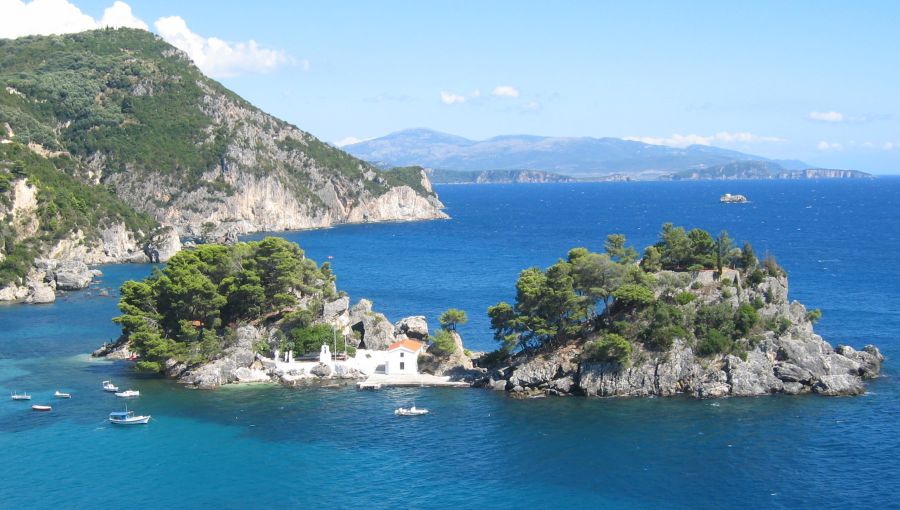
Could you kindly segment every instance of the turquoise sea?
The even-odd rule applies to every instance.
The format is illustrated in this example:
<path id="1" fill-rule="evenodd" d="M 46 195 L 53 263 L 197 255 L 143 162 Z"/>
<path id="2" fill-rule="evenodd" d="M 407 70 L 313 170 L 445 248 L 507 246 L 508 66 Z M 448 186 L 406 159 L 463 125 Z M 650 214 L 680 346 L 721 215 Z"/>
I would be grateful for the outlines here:
<path id="1" fill-rule="evenodd" d="M 115 335 L 116 296 L 99 297 L 99 288 L 117 289 L 123 280 L 146 276 L 150 266 L 105 266 L 103 280 L 85 292 L 68 294 L 49 306 L 0 306 L 0 395 L 23 389 L 35 395 L 32 403 L 53 402 L 52 413 L 34 413 L 25 402 L 0 401 L 0 509 L 134 507 L 153 508 L 797 508 L 898 507 L 900 443 L 900 227 L 900 177 L 870 181 L 637 183 L 455 186 L 437 187 L 453 220 L 402 224 L 375 224 L 279 234 L 296 241 L 316 260 L 331 258 L 340 285 L 355 300 L 365 296 L 392 319 L 424 313 L 434 326 L 437 313 L 451 306 L 466 309 L 471 321 L 460 330 L 472 350 L 493 349 L 485 307 L 512 296 L 517 273 L 527 265 L 548 266 L 574 245 L 600 249 L 606 233 L 622 232 L 639 248 L 653 242 L 663 221 L 729 232 L 735 239 L 751 241 L 758 253 L 771 252 L 790 273 L 790 297 L 825 313 L 816 330 L 832 343 L 877 344 L 887 357 L 884 377 L 870 383 L 868 395 L 858 397 L 782 396 L 698 401 L 682 398 L 630 399 L 551 398 L 521 401 L 481 389 L 394 389 L 367 393 L 344 387 L 290 390 L 272 386 L 230 387 L 215 391 L 195 391 L 129 371 L 128 364 L 91 360 L 86 354 Z M 132 408 L 155 417 L 147 427 L 111 428 L 105 417 L 122 404 L 99 388 L 104 378 L 141 391 Z M 424 418 L 398 419 L 391 410 L 413 402 L 434 412 Z M 747 194 L 752 204 L 720 205 L 717 197 L 726 192 Z M 73 393 L 71 401 L 53 401 L 56 388 Z"/>

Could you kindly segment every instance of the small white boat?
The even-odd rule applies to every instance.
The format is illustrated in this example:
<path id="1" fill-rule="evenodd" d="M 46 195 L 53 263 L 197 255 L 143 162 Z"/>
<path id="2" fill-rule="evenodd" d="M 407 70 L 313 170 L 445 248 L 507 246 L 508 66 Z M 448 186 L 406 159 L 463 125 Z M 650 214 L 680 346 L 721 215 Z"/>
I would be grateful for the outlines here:
<path id="1" fill-rule="evenodd" d="M 416 408 L 414 404 L 411 408 L 399 408 L 394 411 L 394 414 L 398 416 L 417 416 L 424 415 L 429 413 L 429 409 L 422 409 Z"/>
<path id="2" fill-rule="evenodd" d="M 116 392 L 115 395 L 116 397 L 125 398 L 129 398 L 138 397 L 140 396 L 140 392 L 136 390 L 129 390 L 131 389 L 121 392 Z"/>
<path id="3" fill-rule="evenodd" d="M 107 380 L 102 382 L 102 387 L 104 391 L 111 392 L 118 392 L 119 388 L 111 383 L 112 382 Z"/>
<path id="4" fill-rule="evenodd" d="M 32 397 L 25 392 L 26 393 L 15 393 L 11 394 L 11 399 L 15 401 L 20 401 L 31 400 Z"/>
<path id="5" fill-rule="evenodd" d="M 151 417 L 150 415 L 142 416 L 144 415 L 135 416 L 133 411 L 129 411 L 127 410 L 119 412 L 111 412 L 109 415 L 109 421 L 114 424 L 125 425 L 147 424 Z"/>
<path id="6" fill-rule="evenodd" d="M 54 397 L 61 398 L 71 398 L 71 394 L 69 393 L 65 393 L 58 390 L 56 390 L 54 394 Z"/>
<path id="7" fill-rule="evenodd" d="M 32 409 L 36 411 L 51 411 L 52 407 L 48 405 L 34 405 L 33 404 Z"/>

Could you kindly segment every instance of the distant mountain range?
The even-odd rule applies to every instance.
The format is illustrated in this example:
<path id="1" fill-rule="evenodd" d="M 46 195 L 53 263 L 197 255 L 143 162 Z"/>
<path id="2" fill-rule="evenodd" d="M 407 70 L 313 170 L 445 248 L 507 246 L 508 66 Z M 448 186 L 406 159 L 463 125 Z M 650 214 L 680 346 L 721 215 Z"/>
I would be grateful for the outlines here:
<path id="1" fill-rule="evenodd" d="M 613 138 L 567 137 L 545 137 L 529 135 L 505 135 L 480 141 L 420 128 L 400 131 L 382 137 L 343 146 L 344 151 L 381 167 L 420 165 L 431 169 L 467 172 L 529 170 L 554 173 L 581 179 L 679 179 L 865 177 L 867 173 L 848 170 L 837 171 L 813 168 L 801 161 L 791 160 L 776 160 L 716 147 L 697 145 L 679 148 Z"/>

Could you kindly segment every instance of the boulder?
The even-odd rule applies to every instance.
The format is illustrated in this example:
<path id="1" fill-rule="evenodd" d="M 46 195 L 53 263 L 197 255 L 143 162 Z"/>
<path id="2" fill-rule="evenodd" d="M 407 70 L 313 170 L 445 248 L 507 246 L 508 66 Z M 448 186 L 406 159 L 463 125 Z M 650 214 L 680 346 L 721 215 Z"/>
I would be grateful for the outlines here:
<path id="1" fill-rule="evenodd" d="M 425 316 L 412 316 L 399 320 L 394 326 L 394 332 L 396 337 L 408 337 L 416 340 L 427 341 L 429 334 L 428 325 Z"/>
<path id="2" fill-rule="evenodd" d="M 509 378 L 509 383 L 514 387 L 536 387 L 547 384 L 556 379 L 575 376 L 579 368 L 573 361 L 575 351 L 569 347 L 546 353 L 539 354 L 530 360 L 513 368 Z"/>
<path id="3" fill-rule="evenodd" d="M 865 393 L 865 389 L 859 377 L 847 374 L 840 375 L 827 375 L 823 376 L 813 384 L 812 388 L 813 392 L 823 395 L 832 396 L 859 395 Z"/>
<path id="4" fill-rule="evenodd" d="M 350 322 L 349 307 L 349 297 L 343 296 L 332 301 L 324 303 L 323 308 L 323 314 L 322 321 L 333 326 L 337 329 L 342 330 L 348 326 Z"/>
<path id="5" fill-rule="evenodd" d="M 319 363 L 310 369 L 310 373 L 318 377 L 324 378 L 332 376 L 332 371 L 331 367 L 327 364 L 323 363 Z"/>
<path id="6" fill-rule="evenodd" d="M 63 290 L 80 290 L 88 287 L 93 277 L 92 272 L 84 262 L 73 260 L 66 260 L 62 261 L 58 261 L 56 265 L 52 270 L 52 274 L 56 282 L 56 288 Z"/>
<path id="7" fill-rule="evenodd" d="M 394 332 L 394 326 L 383 314 L 372 311 L 372 303 L 365 299 L 350 308 L 350 328 L 359 335 L 360 342 L 356 347 L 374 350 L 386 350 L 389 345 L 395 341 Z"/>
<path id="8" fill-rule="evenodd" d="M 56 297 L 54 290 L 49 285 L 43 284 L 42 285 L 38 285 L 31 288 L 26 298 L 26 303 L 33 304 L 45 304 L 54 302 Z"/>
<path id="9" fill-rule="evenodd" d="M 808 384 L 812 381 L 813 377 L 810 371 L 788 362 L 780 362 L 774 365 L 774 375 L 784 382 L 801 383 Z"/>

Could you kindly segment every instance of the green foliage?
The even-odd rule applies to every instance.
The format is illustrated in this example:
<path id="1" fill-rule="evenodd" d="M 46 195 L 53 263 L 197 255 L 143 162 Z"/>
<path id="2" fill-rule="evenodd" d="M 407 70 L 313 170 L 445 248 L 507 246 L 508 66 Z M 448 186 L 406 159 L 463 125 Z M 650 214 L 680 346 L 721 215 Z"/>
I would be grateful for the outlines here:
<path id="1" fill-rule="evenodd" d="M 820 320 L 822 316 L 822 312 L 819 308 L 808 311 L 806 315 L 807 320 L 814 324 Z"/>
<path id="2" fill-rule="evenodd" d="M 448 356 L 456 352 L 456 345 L 452 334 L 447 329 L 441 329 L 430 339 L 433 345 L 432 352 L 441 356 Z"/>
<path id="3" fill-rule="evenodd" d="M 136 212 L 102 186 L 87 184 L 81 182 L 68 173 L 73 171 L 77 163 L 68 157 L 46 158 L 40 157 L 23 145 L 16 143 L 0 144 L 0 189 L 5 185 L 7 193 L 15 179 L 26 178 L 28 183 L 37 189 L 37 209 L 38 231 L 32 236 L 16 242 L 17 237 L 8 223 L 0 227 L 0 251 L 11 257 L 0 264 L 0 284 L 6 284 L 24 276 L 33 259 L 40 251 L 42 247 L 50 245 L 76 231 L 82 231 L 87 242 L 98 241 L 102 227 L 121 222 L 129 229 L 137 233 L 150 234 L 158 224 L 150 217 Z"/>
<path id="4" fill-rule="evenodd" d="M 629 283 L 621 286 L 614 291 L 613 295 L 618 303 L 627 308 L 631 308 L 649 305 L 655 300 L 653 291 L 645 286 L 637 284 Z"/>
<path id="5" fill-rule="evenodd" d="M 709 329 L 701 339 L 697 347 L 697 353 L 701 356 L 710 356 L 730 352 L 733 346 L 733 341 L 725 334 L 716 329 Z"/>
<path id="6" fill-rule="evenodd" d="M 387 181 L 387 183 L 393 186 L 405 185 L 410 187 L 423 196 L 435 196 L 434 192 L 424 187 L 422 178 L 423 168 L 418 166 L 413 166 L 409 167 L 396 167 L 382 173 L 382 177 Z"/>
<path id="7" fill-rule="evenodd" d="M 637 260 L 637 251 L 632 247 L 625 245 L 626 239 L 623 234 L 608 234 L 604 247 L 607 253 L 611 259 L 621 264 L 630 264 Z"/>
<path id="8" fill-rule="evenodd" d="M 222 337 L 228 329 L 222 326 L 239 321 L 257 319 L 263 315 L 282 311 L 296 303 L 297 295 L 305 296 L 319 311 L 319 299 L 334 296 L 333 276 L 305 257 L 297 245 L 280 238 L 269 237 L 257 242 L 241 243 L 232 246 L 200 245 L 196 249 L 183 251 L 173 256 L 165 267 L 141 282 L 127 281 L 122 285 L 119 305 L 122 315 L 112 320 L 122 326 L 122 335 L 130 340 L 132 349 L 141 357 L 143 369 L 160 371 L 168 359 L 189 363 L 213 359 L 219 355 L 224 347 Z M 323 341 L 331 341 L 334 333 L 329 326 L 313 325 L 314 313 L 309 310 L 294 310 L 285 314 L 285 321 L 294 327 L 289 340 L 295 351 L 317 350 Z"/>
<path id="9" fill-rule="evenodd" d="M 330 348 L 336 336 L 335 330 L 328 324 L 315 324 L 315 325 L 299 328 L 295 328 L 290 331 L 288 349 L 292 349 L 296 353 L 305 354 L 310 353 L 319 352 L 323 344 L 327 344 Z"/>
<path id="10" fill-rule="evenodd" d="M 624 366 L 630 365 L 632 350 L 631 344 L 623 336 L 613 333 L 607 333 L 597 340 L 587 342 L 584 347 L 583 358 L 587 361 L 599 362 L 603 363 L 608 362 L 614 362 Z"/>
<path id="11" fill-rule="evenodd" d="M 695 300 L 696 296 L 694 293 L 685 291 L 686 292 L 681 292 L 676 295 L 675 298 L 676 303 L 683 306 L 688 304 Z"/>
<path id="12" fill-rule="evenodd" d="M 449 331 L 455 331 L 458 325 L 465 325 L 468 321 L 467 314 L 462 310 L 451 308 L 440 314 L 439 321 L 443 329 Z"/>
<path id="13" fill-rule="evenodd" d="M 745 336 L 756 326 L 759 321 L 759 316 L 756 309 L 751 304 L 743 303 L 737 308 L 735 316 L 735 330 L 738 335 Z"/>

